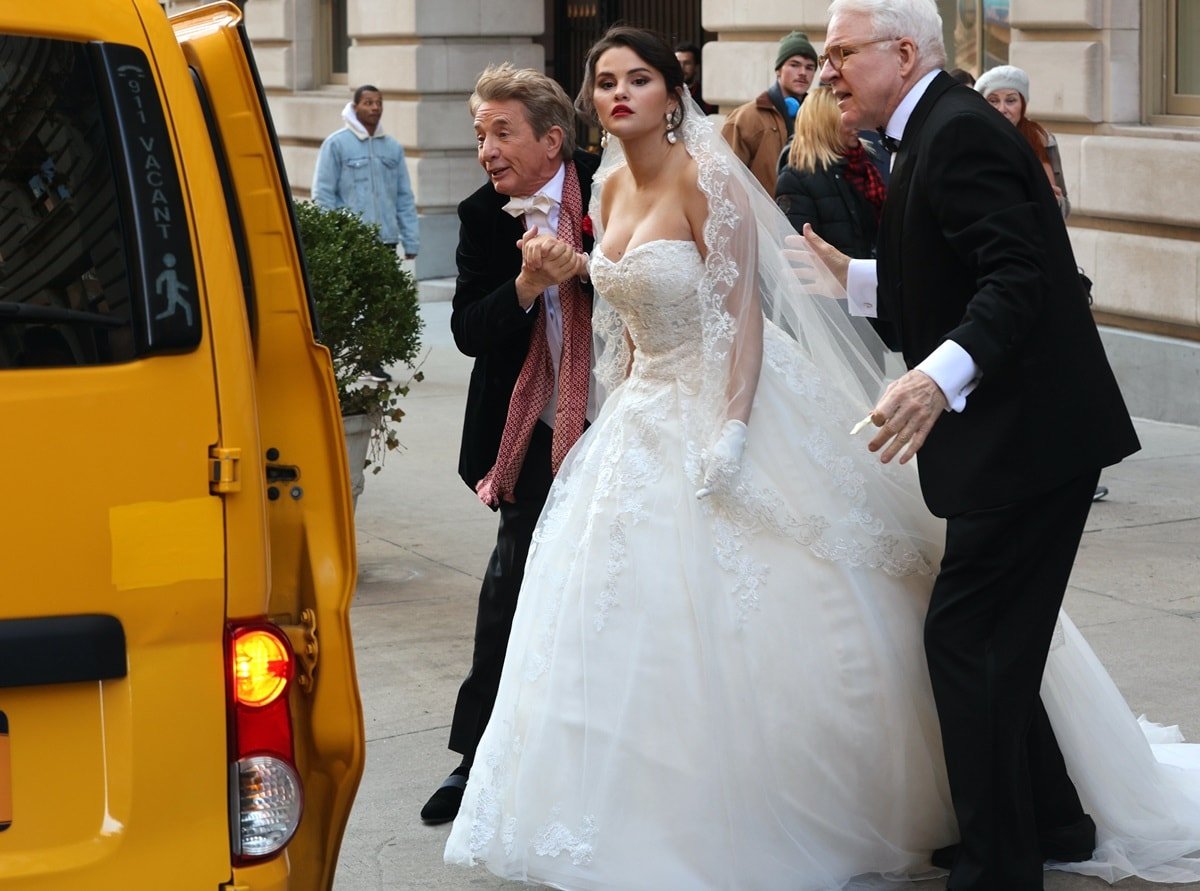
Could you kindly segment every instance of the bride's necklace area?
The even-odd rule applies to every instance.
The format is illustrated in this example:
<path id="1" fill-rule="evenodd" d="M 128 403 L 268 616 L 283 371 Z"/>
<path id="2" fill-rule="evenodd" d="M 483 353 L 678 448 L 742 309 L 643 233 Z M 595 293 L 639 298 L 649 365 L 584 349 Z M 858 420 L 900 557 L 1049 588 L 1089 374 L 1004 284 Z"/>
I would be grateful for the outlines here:
<path id="1" fill-rule="evenodd" d="M 635 224 L 620 249 L 610 249 L 607 243 L 600 248 L 605 257 L 611 261 L 618 261 L 632 250 L 650 242 L 676 240 L 670 236 L 659 236 L 639 239 L 635 245 L 634 240 L 638 232 L 637 222 L 647 219 L 653 209 L 670 196 L 670 188 L 662 183 L 672 154 L 683 149 L 667 142 L 664 137 L 661 148 L 647 139 L 638 140 L 624 145 L 626 160 L 630 181 L 625 191 L 626 204 L 619 213 L 634 220 Z"/>

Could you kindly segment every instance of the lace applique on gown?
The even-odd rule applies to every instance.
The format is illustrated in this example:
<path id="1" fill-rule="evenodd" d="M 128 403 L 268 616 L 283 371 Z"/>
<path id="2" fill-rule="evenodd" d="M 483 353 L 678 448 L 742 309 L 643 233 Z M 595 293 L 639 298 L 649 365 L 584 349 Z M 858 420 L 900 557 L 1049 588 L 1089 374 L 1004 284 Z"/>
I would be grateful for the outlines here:
<path id="1" fill-rule="evenodd" d="M 929 851 L 957 839 L 921 642 L 932 569 L 927 559 L 889 538 L 871 514 L 882 485 L 839 451 L 840 407 L 822 397 L 822 375 L 768 322 L 739 498 L 696 500 L 700 455 L 688 436 L 704 374 L 698 287 L 705 267 L 693 242 L 654 240 L 611 262 L 597 248 L 590 267 L 594 283 L 626 325 L 637 352 L 632 371 L 564 462 L 534 536 L 499 693 L 444 855 L 451 864 L 483 862 L 497 875 L 569 889 L 790 889 L 794 891 L 872 887 L 882 878 L 927 875 Z M 1182 860 L 1200 833 L 1200 763 L 1164 780 L 1141 731 L 1096 659 L 1066 617 L 1047 670 L 1045 701 L 1081 796 L 1101 827 L 1103 862 L 1071 867 L 1114 879 L 1136 870 L 1137 857 L 1174 864 L 1141 871 L 1147 877 L 1200 876 L 1200 862 Z M 1147 784 L 1162 793 L 1152 809 L 1134 806 Z"/>
<path id="2" fill-rule="evenodd" d="M 926 871 L 930 851 L 956 837 L 922 642 L 923 621 L 945 527 L 924 508 L 913 465 L 882 464 L 847 432 L 877 398 L 882 382 L 867 345 L 832 298 L 845 292 L 821 264 L 802 261 L 799 276 L 783 250 L 791 225 L 685 93 L 682 137 L 707 205 L 702 252 L 691 241 L 650 241 L 613 260 L 593 251 L 595 380 L 601 413 L 564 461 L 534 535 L 498 696 L 444 854 L 449 863 L 485 863 L 495 874 L 570 889 L 785 889 L 800 891 L 867 887 Z M 1166 729 L 1140 726 L 1066 615 L 1047 666 L 1043 699 L 1081 797 L 1100 828 L 1097 860 L 1070 868 L 1112 879 L 1134 874 L 1159 880 L 1200 880 L 1200 801 L 1200 748 L 1165 741 Z M 698 501 L 702 457 L 725 420 L 750 411 L 743 467 L 727 488 Z M 627 162 L 620 140 L 611 136 L 593 183 L 590 213 L 603 244 L 601 198 L 606 179 Z M 636 347 L 629 377 L 626 332 Z"/>
<path id="3" fill-rule="evenodd" d="M 904 873 L 954 837 L 938 736 L 919 639 L 930 565 L 879 540 L 875 549 L 837 548 L 831 528 L 870 528 L 866 483 L 841 468 L 820 434 L 829 421 L 803 393 L 821 385 L 816 371 L 787 361 L 785 336 L 768 332 L 765 371 L 759 385 L 743 476 L 749 497 L 740 503 L 696 498 L 700 458 L 686 436 L 704 373 L 696 289 L 705 267 L 693 242 L 656 241 L 634 248 L 616 263 L 595 252 L 592 279 L 623 318 L 637 350 L 633 370 L 564 463 L 534 537 L 499 696 L 446 852 L 452 862 L 483 860 L 500 875 L 569 888 L 833 888 L 858 872 Z"/>

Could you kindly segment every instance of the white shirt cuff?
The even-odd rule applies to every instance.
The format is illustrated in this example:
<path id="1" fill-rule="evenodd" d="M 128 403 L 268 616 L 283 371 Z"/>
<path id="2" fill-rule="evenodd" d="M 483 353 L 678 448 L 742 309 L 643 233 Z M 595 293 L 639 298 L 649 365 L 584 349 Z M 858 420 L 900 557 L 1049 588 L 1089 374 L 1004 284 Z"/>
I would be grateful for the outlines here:
<path id="1" fill-rule="evenodd" d="M 924 360 L 916 366 L 916 370 L 922 371 L 937 383 L 948 401 L 948 410 L 960 412 L 965 408 L 966 397 L 975 389 L 981 377 L 981 372 L 969 353 L 954 341 L 947 340 L 940 345 Z"/>
<path id="2" fill-rule="evenodd" d="M 877 273 L 876 260 L 851 259 L 849 263 L 847 275 L 847 292 L 849 313 L 853 316 L 873 318 L 878 317 L 877 301 Z"/>

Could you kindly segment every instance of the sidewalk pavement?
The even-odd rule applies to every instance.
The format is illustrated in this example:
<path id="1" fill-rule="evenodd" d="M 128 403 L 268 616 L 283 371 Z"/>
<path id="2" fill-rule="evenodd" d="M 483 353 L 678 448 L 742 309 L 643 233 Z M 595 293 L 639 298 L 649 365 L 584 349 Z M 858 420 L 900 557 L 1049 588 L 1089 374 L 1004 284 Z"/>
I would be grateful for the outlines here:
<path id="1" fill-rule="evenodd" d="M 406 889 L 511 889 L 523 886 L 499 880 L 480 868 L 469 871 L 442 865 L 442 851 L 449 827 L 425 827 L 418 818 L 419 808 L 459 759 L 445 747 L 456 691 L 469 665 L 480 577 L 494 543 L 497 520 L 456 476 L 457 458 L 470 360 L 458 353 L 449 335 L 449 302 L 424 302 L 425 381 L 413 385 L 398 432 L 405 450 L 391 453 L 380 475 L 369 474 L 357 507 L 359 583 L 352 619 L 367 737 L 367 765 L 341 851 L 334 891 L 374 891 Z M 1101 476 L 1112 494 L 1093 507 L 1067 597 L 1067 609 L 1102 659 L 1135 713 L 1166 723 L 1178 723 L 1189 740 L 1200 741 L 1200 687 L 1195 645 L 1200 636 L 1200 484 L 1200 429 L 1139 420 L 1142 451 Z M 1101 891 L 1109 886 L 1101 880 L 1048 873 L 1046 891 Z M 896 886 L 898 890 L 931 891 L 945 887 L 942 880 Z M 1116 886 L 1125 891 L 1162 887 L 1128 880 Z"/>

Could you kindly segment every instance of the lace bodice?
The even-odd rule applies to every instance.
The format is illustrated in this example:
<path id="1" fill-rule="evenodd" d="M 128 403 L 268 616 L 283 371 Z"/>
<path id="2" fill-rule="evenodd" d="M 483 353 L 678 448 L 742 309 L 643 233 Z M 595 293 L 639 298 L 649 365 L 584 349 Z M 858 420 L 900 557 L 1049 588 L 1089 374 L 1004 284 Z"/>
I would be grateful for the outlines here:
<path id="1" fill-rule="evenodd" d="M 696 244 L 691 241 L 658 239 L 636 246 L 617 261 L 608 260 L 597 243 L 590 266 L 592 280 L 599 291 L 620 315 L 636 348 L 634 373 L 640 376 L 683 375 L 700 367 L 701 343 L 701 310 L 696 291 L 704 273 L 704 265 Z"/>

